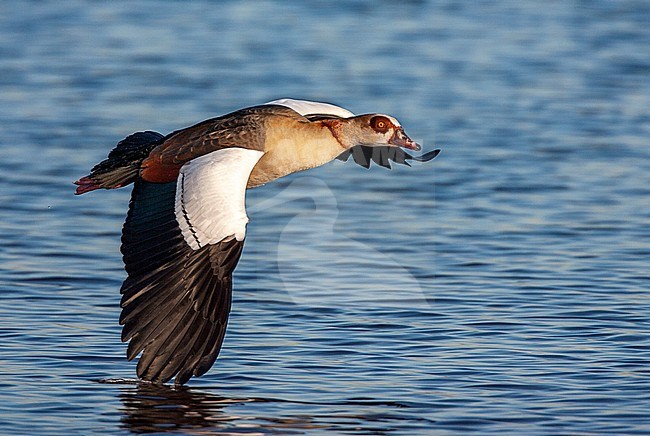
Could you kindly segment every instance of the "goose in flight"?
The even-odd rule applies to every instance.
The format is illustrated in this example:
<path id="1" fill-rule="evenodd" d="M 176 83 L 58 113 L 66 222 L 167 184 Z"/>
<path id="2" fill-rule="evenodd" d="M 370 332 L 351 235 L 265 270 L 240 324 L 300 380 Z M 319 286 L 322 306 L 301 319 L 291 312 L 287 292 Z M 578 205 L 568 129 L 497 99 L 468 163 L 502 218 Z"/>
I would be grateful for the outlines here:
<path id="1" fill-rule="evenodd" d="M 75 194 L 83 194 L 100 188 L 113 189 L 134 183 L 128 213 L 122 231 L 121 248 L 127 276 L 121 288 L 121 309 L 122 341 L 128 341 L 127 358 L 131 360 L 141 353 L 137 366 L 138 378 L 163 384 L 175 377 L 175 385 L 185 384 L 191 377 L 204 375 L 215 362 L 223 341 L 231 305 L 232 275 L 242 252 L 248 219 L 245 209 L 245 191 L 290 174 L 322 165 L 336 158 L 347 161 L 351 156 L 355 162 L 367 168 L 371 162 L 390 168 L 390 161 L 408 165 L 411 160 L 424 162 L 434 158 L 440 150 L 433 150 L 421 156 L 412 156 L 403 149 L 419 151 L 421 147 L 409 138 L 398 121 L 392 116 L 380 114 L 355 115 L 347 110 L 332 104 L 299 100 L 283 99 L 246 108 L 164 135 L 151 131 L 137 132 L 120 141 L 105 160 L 96 165 L 89 175 L 78 180 Z"/>

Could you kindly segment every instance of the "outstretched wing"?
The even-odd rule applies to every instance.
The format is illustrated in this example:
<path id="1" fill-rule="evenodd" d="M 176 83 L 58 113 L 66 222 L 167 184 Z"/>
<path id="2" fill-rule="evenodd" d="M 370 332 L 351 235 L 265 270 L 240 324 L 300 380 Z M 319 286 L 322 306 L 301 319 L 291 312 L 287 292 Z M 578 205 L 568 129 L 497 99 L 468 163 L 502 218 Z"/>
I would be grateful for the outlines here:
<path id="1" fill-rule="evenodd" d="M 400 164 L 411 166 L 409 161 L 413 160 L 419 162 L 427 162 L 433 159 L 440 153 L 440 149 L 436 149 L 419 156 L 413 156 L 401 148 L 388 146 L 369 146 L 359 145 L 346 150 L 336 158 L 345 162 L 352 156 L 355 163 L 366 168 L 370 167 L 371 161 L 386 168 L 391 168 L 391 161 Z"/>
<path id="2" fill-rule="evenodd" d="M 314 115 L 324 115 L 342 118 L 346 118 L 353 117 L 355 114 L 346 109 L 329 103 L 284 98 L 275 100 L 265 103 L 265 105 L 276 105 L 288 107 L 303 116 Z"/>
<path id="3" fill-rule="evenodd" d="M 126 221 L 124 225 L 121 248 L 128 277 L 123 284 L 120 322 L 123 326 L 122 341 L 130 341 L 126 355 L 130 360 L 142 352 L 137 368 L 138 376 L 144 380 L 166 382 L 176 375 L 175 384 L 183 384 L 193 376 L 199 376 L 208 371 L 216 359 L 224 337 L 231 304 L 232 274 L 243 248 L 247 219 L 244 207 L 245 188 L 250 172 L 263 153 L 255 150 L 230 148 L 219 150 L 186 163 L 182 168 L 177 182 L 155 183 L 138 180 L 135 184 Z"/>

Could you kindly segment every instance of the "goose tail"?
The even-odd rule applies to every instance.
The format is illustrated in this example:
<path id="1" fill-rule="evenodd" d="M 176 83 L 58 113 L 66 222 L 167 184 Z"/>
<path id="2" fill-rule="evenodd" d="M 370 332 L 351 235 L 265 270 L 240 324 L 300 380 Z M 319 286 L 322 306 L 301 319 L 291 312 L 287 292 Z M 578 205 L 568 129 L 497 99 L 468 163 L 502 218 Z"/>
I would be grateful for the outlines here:
<path id="1" fill-rule="evenodd" d="M 113 189 L 128 185 L 137 178 L 141 163 L 160 142 L 165 137 L 161 134 L 151 131 L 135 132 L 119 142 L 109 154 L 107 158 L 93 167 L 90 174 L 74 182 L 77 186 L 75 194 L 80 195 L 100 188 Z"/>

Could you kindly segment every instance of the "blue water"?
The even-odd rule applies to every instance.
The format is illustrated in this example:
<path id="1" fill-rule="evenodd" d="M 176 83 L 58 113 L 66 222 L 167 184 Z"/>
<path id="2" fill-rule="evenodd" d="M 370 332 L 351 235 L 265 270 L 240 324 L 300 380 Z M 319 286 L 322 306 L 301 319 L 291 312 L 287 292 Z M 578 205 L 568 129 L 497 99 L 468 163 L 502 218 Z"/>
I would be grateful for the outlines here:
<path id="1" fill-rule="evenodd" d="M 182 433 L 369 434 L 650 434 L 650 5 L 647 1 L 523 2 L 486 2 L 234 2 L 0 2 L 0 412 L 2 434 L 73 434 L 177 431 Z M 183 389 L 138 385 L 119 338 L 119 287 L 124 276 L 118 248 L 130 189 L 73 196 L 72 184 L 127 134 L 144 129 L 168 132 L 232 110 L 285 96 L 331 101 L 357 112 L 392 113 L 426 149 L 443 148 L 436 160 L 411 168 L 367 169 L 339 161 L 249 192 L 248 245 L 236 273 L 233 311 L 224 347 L 215 368 Z"/>

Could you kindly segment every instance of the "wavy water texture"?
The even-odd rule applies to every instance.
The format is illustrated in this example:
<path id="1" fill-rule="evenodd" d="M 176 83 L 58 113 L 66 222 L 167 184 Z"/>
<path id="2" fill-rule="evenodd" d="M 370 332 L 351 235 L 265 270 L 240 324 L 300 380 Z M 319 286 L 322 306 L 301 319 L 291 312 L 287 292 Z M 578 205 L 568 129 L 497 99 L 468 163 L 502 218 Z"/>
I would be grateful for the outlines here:
<path id="1" fill-rule="evenodd" d="M 547 8 L 536 2 L 309 2 L 159 2 L 88 2 L 76 1 L 3 2 L 0 17 L 0 314 L 0 429 L 3 434 L 70 434 L 144 432 L 278 434 L 650 434 L 650 360 L 650 207 L 650 98 L 649 5 L 643 1 L 555 2 Z M 124 278 L 118 243 L 131 189 L 97 191 L 75 198 L 73 183 L 128 133 L 149 129 L 166 133 L 237 108 L 288 96 L 330 101 L 358 113 L 377 111 L 396 115 L 414 141 L 443 152 L 432 162 L 388 170 L 338 162 L 249 191 L 248 240 L 235 276 L 233 311 L 222 353 L 211 372 L 180 389 L 136 383 L 134 362 L 127 362 L 118 324 L 120 284 Z"/>

